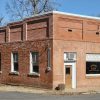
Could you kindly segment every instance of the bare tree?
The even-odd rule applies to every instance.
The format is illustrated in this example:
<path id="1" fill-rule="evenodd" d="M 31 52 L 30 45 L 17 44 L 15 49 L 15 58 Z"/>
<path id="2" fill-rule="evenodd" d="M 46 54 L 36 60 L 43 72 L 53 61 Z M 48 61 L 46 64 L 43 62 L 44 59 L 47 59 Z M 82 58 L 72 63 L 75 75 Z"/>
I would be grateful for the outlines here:
<path id="1" fill-rule="evenodd" d="M 3 22 L 2 22 L 4 18 L 2 17 L 0 17 L 0 26 L 2 26 Z"/>
<path id="2" fill-rule="evenodd" d="M 56 10 L 56 9 L 58 5 L 57 0 L 11 0 L 11 2 L 9 2 L 6 4 L 6 8 L 8 15 L 10 15 L 11 20 L 19 20 L 29 16 L 45 12 L 49 11 Z"/>

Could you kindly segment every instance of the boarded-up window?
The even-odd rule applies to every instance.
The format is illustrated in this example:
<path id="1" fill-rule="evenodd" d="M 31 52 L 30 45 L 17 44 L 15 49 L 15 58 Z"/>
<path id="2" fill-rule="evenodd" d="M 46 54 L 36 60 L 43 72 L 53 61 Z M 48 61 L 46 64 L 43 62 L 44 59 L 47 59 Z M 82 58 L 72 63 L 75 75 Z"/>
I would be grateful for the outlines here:
<path id="1" fill-rule="evenodd" d="M 21 25 L 16 25 L 18 26 L 14 26 L 10 27 L 10 42 L 19 41 L 23 40 L 23 26 Z"/>
<path id="2" fill-rule="evenodd" d="M 45 38 L 46 37 L 48 33 L 47 32 L 47 20 L 41 20 L 43 21 L 40 20 L 38 21 L 34 21 L 28 22 L 27 27 L 27 38 L 28 40 L 32 40 L 36 39 Z"/>

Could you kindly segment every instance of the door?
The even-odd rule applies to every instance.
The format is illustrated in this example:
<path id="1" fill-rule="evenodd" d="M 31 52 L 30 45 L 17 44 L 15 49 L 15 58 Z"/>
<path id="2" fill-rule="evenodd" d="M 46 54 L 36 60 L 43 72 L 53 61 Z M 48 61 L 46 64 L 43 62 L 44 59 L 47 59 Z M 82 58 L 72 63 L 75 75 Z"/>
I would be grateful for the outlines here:
<path id="1" fill-rule="evenodd" d="M 66 88 L 72 88 L 72 65 L 65 65 L 65 84 Z"/>

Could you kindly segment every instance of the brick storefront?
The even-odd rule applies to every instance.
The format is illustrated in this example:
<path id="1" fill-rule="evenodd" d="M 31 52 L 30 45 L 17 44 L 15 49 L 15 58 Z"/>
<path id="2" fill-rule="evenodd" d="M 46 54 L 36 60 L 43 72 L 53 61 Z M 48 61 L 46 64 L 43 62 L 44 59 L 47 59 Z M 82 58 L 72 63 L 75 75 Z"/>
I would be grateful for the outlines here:
<path id="1" fill-rule="evenodd" d="M 99 68 L 98 63 L 99 65 L 100 59 L 99 60 L 100 50 L 100 18 L 85 16 L 71 14 L 54 11 L 50 12 L 34 16 L 34 17 L 24 19 L 23 21 L 16 22 L 10 23 L 6 26 L 0 28 L 0 44 L 1 62 L 0 83 L 3 84 L 23 85 L 55 89 L 59 84 L 63 84 L 68 88 L 75 88 L 96 87 L 100 87 L 100 77 Z M 30 73 L 30 52 L 39 52 L 39 71 L 38 75 L 33 73 Z M 14 51 L 18 53 L 18 72 L 13 72 L 11 71 L 12 61 L 11 55 Z M 72 58 L 74 58 L 74 53 L 75 55 L 75 59 L 69 59 L 68 60 L 66 55 L 72 54 Z M 93 69 L 89 69 L 90 67 L 86 66 L 87 62 L 90 63 L 94 63 L 91 65 Z M 47 51 L 48 49 L 50 49 L 49 60 Z M 68 81 L 67 78 L 71 77 Z M 69 83 L 71 79 L 71 81 L 70 85 L 68 82 L 69 81 Z M 64 53 L 65 55 L 66 58 L 64 58 Z M 93 65 L 96 63 L 97 65 Z M 69 84 L 69 85 L 68 87 L 67 84 Z M 49 67 L 50 69 L 47 68 Z"/>

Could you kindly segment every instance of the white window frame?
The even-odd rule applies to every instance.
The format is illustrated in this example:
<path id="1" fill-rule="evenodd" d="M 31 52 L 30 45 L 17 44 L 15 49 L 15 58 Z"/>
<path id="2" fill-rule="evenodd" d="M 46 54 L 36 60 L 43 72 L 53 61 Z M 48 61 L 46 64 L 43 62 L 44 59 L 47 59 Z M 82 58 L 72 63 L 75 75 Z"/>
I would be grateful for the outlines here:
<path id="1" fill-rule="evenodd" d="M 14 68 L 14 63 L 13 54 L 16 52 L 13 53 L 12 51 L 11 56 L 11 72 L 17 72 L 19 71 L 15 71 Z M 17 51 L 16 53 L 18 53 Z"/>
<path id="2" fill-rule="evenodd" d="M 1 55 L 1 51 L 0 53 L 0 72 L 2 71 L 2 67 L 1 64 L 2 66 L 1 62 L 2 64 Z"/>
<path id="3" fill-rule="evenodd" d="M 32 53 L 36 53 L 34 52 L 30 52 L 30 74 L 40 74 L 36 72 L 34 71 L 33 70 L 33 64 L 32 57 Z"/>
<path id="4" fill-rule="evenodd" d="M 100 62 L 100 53 L 86 53 L 86 62 L 90 62 L 95 61 L 93 62 L 98 61 Z M 90 77 L 88 76 L 93 77 L 100 77 L 100 74 L 86 74 L 87 77 Z M 95 55 L 95 57 L 92 56 Z M 90 54 L 90 58 L 89 56 Z M 96 58 L 96 56 L 97 56 L 97 57 Z"/>

